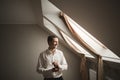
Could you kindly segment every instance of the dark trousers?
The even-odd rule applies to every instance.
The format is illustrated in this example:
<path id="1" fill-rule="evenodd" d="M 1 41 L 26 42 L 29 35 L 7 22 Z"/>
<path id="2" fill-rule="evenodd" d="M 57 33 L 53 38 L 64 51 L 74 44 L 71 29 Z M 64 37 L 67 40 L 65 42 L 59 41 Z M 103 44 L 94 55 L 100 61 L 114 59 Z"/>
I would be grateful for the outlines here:
<path id="1" fill-rule="evenodd" d="M 64 80 L 62 76 L 58 78 L 44 78 L 44 80 Z"/>

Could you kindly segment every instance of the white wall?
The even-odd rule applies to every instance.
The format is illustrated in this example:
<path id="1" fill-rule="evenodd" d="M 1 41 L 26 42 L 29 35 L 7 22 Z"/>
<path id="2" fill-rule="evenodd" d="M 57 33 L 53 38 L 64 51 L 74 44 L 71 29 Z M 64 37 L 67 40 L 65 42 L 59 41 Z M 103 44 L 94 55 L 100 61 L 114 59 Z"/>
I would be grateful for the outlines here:
<path id="1" fill-rule="evenodd" d="M 0 76 L 0 80 L 42 80 L 43 78 L 41 75 L 36 72 L 36 70 L 37 60 L 40 52 L 41 52 L 48 47 L 46 40 L 48 35 L 50 35 L 45 31 L 41 28 L 41 27 L 37 25 L 23 24 L 1 24 L 0 27 L 0 63 L 0 67 L 1 71 Z M 67 71 L 64 71 L 64 75 L 63 76 L 65 80 L 79 80 L 80 78 L 79 71 L 80 59 L 74 54 L 70 51 L 61 43 L 60 42 L 59 49 L 61 49 L 63 51 L 68 63 L 69 67 Z"/>

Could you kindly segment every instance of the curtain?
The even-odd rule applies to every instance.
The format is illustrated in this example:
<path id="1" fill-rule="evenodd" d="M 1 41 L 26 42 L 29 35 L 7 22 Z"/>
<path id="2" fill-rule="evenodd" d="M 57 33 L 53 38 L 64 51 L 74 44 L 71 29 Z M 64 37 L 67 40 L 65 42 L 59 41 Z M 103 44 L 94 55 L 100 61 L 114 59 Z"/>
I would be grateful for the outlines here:
<path id="1" fill-rule="evenodd" d="M 82 38 L 82 36 L 79 35 L 79 32 L 75 31 L 74 26 L 72 24 L 70 24 L 68 16 L 62 12 L 60 14 L 61 19 L 63 20 L 66 25 L 77 41 L 85 47 L 84 48 L 86 48 L 97 59 L 97 64 L 99 65 L 97 66 L 97 80 L 102 80 L 103 79 L 103 74 L 102 73 L 103 73 L 103 61 L 101 56 L 99 54 L 98 55 L 96 49 L 90 45 L 85 40 L 85 39 Z M 82 64 L 84 64 L 84 60 L 83 60 Z M 84 75 L 84 72 L 81 70 Z M 103 48 L 106 48 L 103 46 Z M 85 59 L 82 57 L 82 59 Z M 94 45 L 93 43 L 92 45 Z M 77 26 L 77 25 L 76 25 Z M 83 37 L 84 37 L 84 36 Z M 82 65 L 83 66 L 83 65 Z M 83 69 L 83 68 L 82 68 Z M 83 80 L 84 80 L 84 79 Z"/>
<path id="2" fill-rule="evenodd" d="M 81 57 L 80 70 L 81 75 L 82 79 L 83 80 L 89 80 L 88 77 L 88 69 L 86 65 L 86 59 L 85 55 L 82 54 Z"/>
<path id="3" fill-rule="evenodd" d="M 73 42 L 63 31 L 59 30 L 60 33 L 65 41 L 75 52 L 80 58 L 81 59 L 80 68 L 80 72 L 82 80 L 88 80 L 88 70 L 86 64 L 86 58 L 84 53 L 83 55 L 83 51 L 78 48 L 77 49 L 77 45 L 76 47 Z"/>
<path id="4" fill-rule="evenodd" d="M 103 80 L 103 61 L 101 56 L 99 56 L 98 59 L 97 63 L 98 61 L 98 70 L 97 68 L 98 72 L 97 70 L 98 74 L 97 79 L 99 80 Z"/>

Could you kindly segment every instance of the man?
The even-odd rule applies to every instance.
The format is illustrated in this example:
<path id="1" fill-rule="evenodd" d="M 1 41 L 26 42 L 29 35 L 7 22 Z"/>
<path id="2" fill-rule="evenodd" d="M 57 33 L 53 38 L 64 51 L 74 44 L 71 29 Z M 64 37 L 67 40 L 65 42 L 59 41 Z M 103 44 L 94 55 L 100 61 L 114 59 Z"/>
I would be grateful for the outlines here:
<path id="1" fill-rule="evenodd" d="M 49 47 L 45 51 L 41 53 L 38 59 L 37 72 L 41 73 L 43 75 L 44 79 L 45 80 L 63 80 L 62 73 L 63 70 L 67 70 L 68 65 L 67 64 L 66 60 L 63 54 L 63 52 L 57 49 L 58 43 L 58 38 L 56 36 L 52 35 L 47 37 L 49 38 L 47 39 Z"/>

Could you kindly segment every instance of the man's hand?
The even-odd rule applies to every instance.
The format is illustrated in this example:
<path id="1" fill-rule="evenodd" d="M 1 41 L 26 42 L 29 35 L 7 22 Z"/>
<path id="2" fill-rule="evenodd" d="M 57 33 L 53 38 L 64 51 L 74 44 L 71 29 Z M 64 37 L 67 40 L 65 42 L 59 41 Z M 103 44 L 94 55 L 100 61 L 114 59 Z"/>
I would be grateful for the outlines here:
<path id="1" fill-rule="evenodd" d="M 58 63 L 56 62 L 51 63 L 55 66 L 53 67 L 58 67 Z"/>
<path id="2" fill-rule="evenodd" d="M 52 64 L 54 65 L 53 72 L 55 72 L 59 71 L 59 67 L 57 62 L 53 62 Z"/>
<path id="3" fill-rule="evenodd" d="M 52 71 L 55 72 L 59 71 L 59 68 L 53 68 Z"/>

